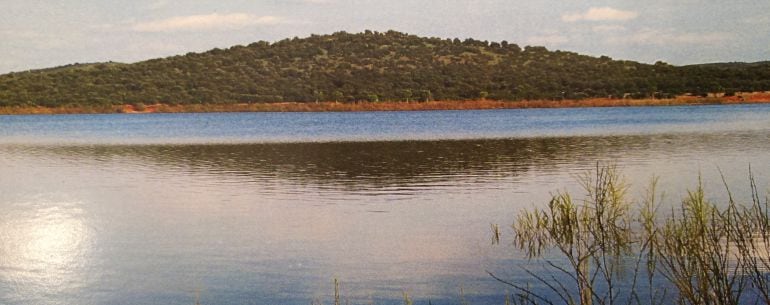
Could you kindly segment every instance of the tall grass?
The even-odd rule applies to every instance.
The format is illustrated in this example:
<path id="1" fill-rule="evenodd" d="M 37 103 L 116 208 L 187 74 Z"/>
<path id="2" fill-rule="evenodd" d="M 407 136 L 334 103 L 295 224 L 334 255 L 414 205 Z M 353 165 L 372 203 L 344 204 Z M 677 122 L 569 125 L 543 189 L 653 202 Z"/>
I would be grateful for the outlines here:
<path id="1" fill-rule="evenodd" d="M 647 196 L 638 203 L 629 200 L 627 193 L 628 187 L 614 166 L 597 166 L 594 172 L 581 178 L 585 194 L 577 200 L 567 193 L 557 193 L 551 200 L 546 208 L 526 211 L 518 215 L 513 225 L 514 245 L 531 259 L 541 260 L 549 270 L 561 276 L 548 276 L 525 269 L 535 282 L 545 287 L 550 292 L 535 291 L 528 285 L 504 280 L 490 273 L 496 279 L 513 287 L 518 291 L 517 304 L 743 304 L 770 304 L 770 222 L 767 198 L 761 200 L 753 174 L 749 174 L 751 201 L 741 204 L 736 202 L 726 182 L 727 202 L 716 204 L 707 200 L 706 192 L 700 182 L 669 212 L 661 214 L 656 178 L 650 185 Z M 565 264 L 545 258 L 544 254 L 554 250 Z"/>

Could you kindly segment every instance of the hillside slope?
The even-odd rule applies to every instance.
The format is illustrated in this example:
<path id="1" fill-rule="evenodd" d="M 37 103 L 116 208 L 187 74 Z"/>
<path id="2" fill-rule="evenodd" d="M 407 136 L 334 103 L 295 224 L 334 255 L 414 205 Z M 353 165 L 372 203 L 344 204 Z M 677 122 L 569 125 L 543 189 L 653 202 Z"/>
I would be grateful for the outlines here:
<path id="1" fill-rule="evenodd" d="M 601 97 L 658 97 L 688 92 L 698 94 L 709 92 L 770 90 L 770 63 L 676 66 L 660 63 L 652 65 L 601 57 L 597 58 L 564 51 L 550 51 L 543 47 L 520 47 L 513 43 L 419 37 L 393 31 L 382 33 L 368 31 L 356 34 L 341 32 L 332 34 L 282 40 L 274 43 L 261 41 L 252 44 L 145 61 L 132 64 L 106 63 L 76 65 L 0 75 L 0 106 L 34 106 L 97 105 L 144 103 L 188 104 L 195 103 L 231 103 L 337 101 L 389 101 L 494 99 L 499 100 L 546 99 Z"/>

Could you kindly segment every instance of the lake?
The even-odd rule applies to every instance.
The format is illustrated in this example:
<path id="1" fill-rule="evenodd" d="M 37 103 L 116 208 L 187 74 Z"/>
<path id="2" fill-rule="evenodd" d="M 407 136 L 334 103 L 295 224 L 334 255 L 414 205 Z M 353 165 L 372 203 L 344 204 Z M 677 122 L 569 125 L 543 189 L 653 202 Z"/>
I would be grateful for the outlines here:
<path id="1" fill-rule="evenodd" d="M 356 113 L 271 113 L 0 116 L 0 304 L 194 304 L 198 297 L 201 304 L 308 304 L 313 301 L 333 304 L 334 279 L 340 279 L 342 298 L 354 304 L 401 304 L 405 291 L 419 304 L 457 304 L 463 299 L 475 304 L 503 304 L 508 288 L 490 277 L 486 269 L 509 279 L 525 279 L 518 266 L 528 261 L 512 248 L 510 224 L 521 209 L 544 206 L 556 191 L 580 192 L 576 178 L 600 164 L 615 163 L 632 185 L 631 196 L 640 198 L 653 175 L 658 175 L 667 200 L 674 204 L 698 183 L 699 174 L 713 201 L 725 199 L 722 175 L 740 201 L 747 198 L 749 165 L 762 191 L 770 188 L 770 105 L 651 107 Z M 502 245 L 492 245 L 491 223 L 502 224 Z"/>

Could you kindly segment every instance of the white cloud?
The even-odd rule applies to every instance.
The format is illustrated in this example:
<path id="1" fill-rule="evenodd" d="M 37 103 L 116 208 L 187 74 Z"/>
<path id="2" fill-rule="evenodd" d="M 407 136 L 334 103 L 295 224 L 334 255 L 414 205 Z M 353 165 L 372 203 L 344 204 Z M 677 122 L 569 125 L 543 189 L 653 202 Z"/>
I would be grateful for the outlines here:
<path id="1" fill-rule="evenodd" d="M 283 0 L 282 4 L 283 3 L 285 4 L 300 5 L 325 5 L 334 4 L 338 1 L 334 0 Z"/>
<path id="2" fill-rule="evenodd" d="M 147 41 L 149 42 L 137 43 L 131 43 L 125 46 L 125 53 L 135 55 L 139 58 L 142 58 L 142 56 L 147 56 L 144 54 L 158 54 L 155 56 L 163 56 L 171 54 L 177 54 L 189 51 L 182 45 L 167 42 L 155 41 Z"/>
<path id="3" fill-rule="evenodd" d="M 0 30 L 0 36 L 18 43 L 11 43 L 10 46 L 19 45 L 27 45 L 32 48 L 41 50 L 58 49 L 66 49 L 78 46 L 77 41 L 82 39 L 86 36 L 79 32 L 69 32 L 67 38 L 60 33 L 52 32 L 46 32 L 27 30 Z"/>
<path id="4" fill-rule="evenodd" d="M 556 34 L 549 34 L 547 35 L 541 35 L 531 36 L 526 39 L 526 43 L 530 45 L 546 45 L 551 46 L 563 44 L 569 41 L 569 38 L 565 36 Z"/>
<path id="5" fill-rule="evenodd" d="M 589 9 L 585 12 L 579 13 L 565 14 L 561 16 L 562 20 L 566 22 L 589 21 L 624 21 L 633 19 L 639 16 L 637 12 L 621 10 L 608 7 L 595 7 Z"/>
<path id="6" fill-rule="evenodd" d="M 618 25 L 598 25 L 592 27 L 592 31 L 598 33 L 616 32 L 625 31 L 626 27 Z"/>
<path id="7" fill-rule="evenodd" d="M 759 15 L 750 17 L 744 19 L 743 22 L 747 24 L 758 25 L 763 25 L 770 24 L 770 16 L 766 15 Z"/>
<path id="8" fill-rule="evenodd" d="M 693 33 L 694 32 L 679 32 L 672 30 L 644 29 L 628 35 L 609 37 L 606 42 L 617 44 L 648 45 L 662 45 L 681 44 L 689 45 L 696 44 L 711 45 L 724 43 L 733 38 L 730 34 L 723 32 Z"/>
<path id="9" fill-rule="evenodd" d="M 135 31 L 142 32 L 164 32 L 183 31 L 206 30 L 237 29 L 253 26 L 262 25 L 269 25 L 283 23 L 284 19 L 274 16 L 258 16 L 250 14 L 240 13 L 224 14 L 212 13 L 214 14 L 202 15 L 179 16 L 161 20 L 135 23 L 131 28 Z"/>
<path id="10" fill-rule="evenodd" d="M 147 6 L 148 9 L 153 10 L 159 10 L 167 7 L 169 4 L 167 0 L 155 0 Z"/>
<path id="11" fill-rule="evenodd" d="M 34 39 L 38 40 L 43 38 L 45 36 L 37 31 L 23 30 L 13 30 L 7 29 L 9 30 L 0 30 L 0 36 L 7 38 L 18 39 Z"/>

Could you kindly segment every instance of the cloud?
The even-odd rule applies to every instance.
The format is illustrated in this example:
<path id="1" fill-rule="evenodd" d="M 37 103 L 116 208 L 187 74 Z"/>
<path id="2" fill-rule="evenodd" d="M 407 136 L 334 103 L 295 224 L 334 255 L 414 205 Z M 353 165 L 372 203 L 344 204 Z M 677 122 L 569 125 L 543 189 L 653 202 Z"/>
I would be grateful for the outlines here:
<path id="1" fill-rule="evenodd" d="M 140 59 L 142 55 L 146 57 L 146 54 L 159 54 L 156 56 L 164 56 L 170 54 L 177 54 L 182 53 L 189 50 L 183 45 L 160 41 L 147 41 L 139 43 L 136 42 L 127 44 L 124 48 L 126 54 L 136 54 Z"/>
<path id="2" fill-rule="evenodd" d="M 592 31 L 598 33 L 617 32 L 626 30 L 626 27 L 618 25 L 599 25 L 592 27 Z"/>
<path id="3" fill-rule="evenodd" d="M 595 7 L 589 9 L 585 12 L 581 13 L 563 14 L 561 19 L 566 22 L 589 21 L 627 21 L 639 17 L 637 12 L 620 10 L 609 7 Z"/>
<path id="4" fill-rule="evenodd" d="M 551 46 L 563 44 L 569 41 L 569 38 L 565 36 L 556 34 L 549 34 L 547 35 L 541 35 L 531 36 L 526 39 L 526 43 L 530 45 L 547 45 Z"/>
<path id="5" fill-rule="evenodd" d="M 159 10 L 167 7 L 169 4 L 167 0 L 155 0 L 147 6 L 148 9 L 153 10 Z"/>
<path id="6" fill-rule="evenodd" d="M 79 45 L 76 41 L 84 38 L 85 36 L 79 32 L 69 32 L 67 38 L 60 33 L 40 31 L 22 30 L 0 30 L 0 37 L 3 37 L 10 41 L 21 42 L 21 44 L 17 43 L 8 44 L 12 47 L 20 45 L 25 45 L 29 48 L 41 50 L 60 49 L 70 49 Z"/>
<path id="7" fill-rule="evenodd" d="M 770 16 L 764 15 L 757 15 L 759 16 L 754 16 L 745 18 L 742 22 L 746 24 L 757 25 L 763 25 L 770 24 Z"/>
<path id="8" fill-rule="evenodd" d="M 283 0 L 282 4 L 283 3 L 285 4 L 298 5 L 326 5 L 335 4 L 336 0 Z"/>
<path id="9" fill-rule="evenodd" d="M 691 45 L 695 44 L 708 45 L 722 44 L 731 39 L 733 35 L 723 32 L 711 32 L 705 33 L 683 32 L 679 32 L 672 30 L 644 29 L 628 35 L 609 37 L 606 42 L 617 44 L 646 45 L 670 45 L 674 44 L 685 45 Z"/>
<path id="10" fill-rule="evenodd" d="M 161 20 L 135 23 L 131 28 L 135 31 L 140 32 L 163 32 L 184 31 L 207 30 L 238 29 L 252 26 L 263 25 L 272 25 L 284 22 L 282 18 L 274 16 L 258 16 L 250 14 L 240 13 L 224 14 L 212 13 L 214 14 L 202 15 L 179 16 Z"/>

